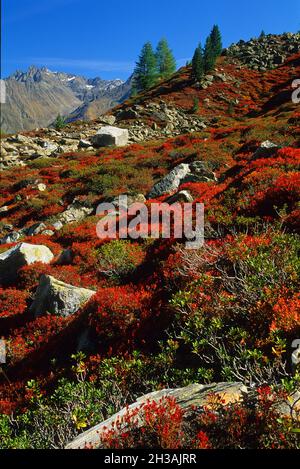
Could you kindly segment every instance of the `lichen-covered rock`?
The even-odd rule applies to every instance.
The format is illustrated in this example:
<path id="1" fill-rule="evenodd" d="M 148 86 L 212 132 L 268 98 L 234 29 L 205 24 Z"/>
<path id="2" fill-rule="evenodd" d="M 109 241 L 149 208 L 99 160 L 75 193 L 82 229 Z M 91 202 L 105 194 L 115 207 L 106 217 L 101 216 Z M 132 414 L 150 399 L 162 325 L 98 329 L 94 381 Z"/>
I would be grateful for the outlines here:
<path id="1" fill-rule="evenodd" d="M 100 436 L 102 431 L 106 431 L 112 428 L 116 421 L 126 414 L 128 410 L 131 411 L 140 407 L 148 401 L 158 401 L 167 396 L 175 398 L 178 404 L 185 409 L 194 406 L 200 407 L 207 404 L 209 396 L 213 393 L 219 395 L 223 400 L 225 405 L 226 404 L 240 401 L 244 393 L 247 393 L 247 388 L 241 383 L 214 383 L 209 385 L 193 384 L 183 388 L 173 389 L 165 389 L 147 394 L 141 397 L 133 404 L 123 409 L 105 421 L 84 432 L 67 445 L 66 449 L 84 449 L 87 445 L 95 448 L 99 447 Z"/>
<path id="2" fill-rule="evenodd" d="M 53 254 L 48 247 L 41 245 L 34 245 L 26 243 L 20 243 L 7 251 L 3 252 L 0 256 L 0 282 L 4 284 L 12 282 L 16 279 L 18 270 L 23 266 L 39 262 L 47 264 L 50 263 L 53 258 Z"/>
<path id="3" fill-rule="evenodd" d="M 29 310 L 37 317 L 47 313 L 58 316 L 66 317 L 77 312 L 83 304 L 84 305 L 95 293 L 95 291 L 70 285 L 58 280 L 51 276 L 47 275 L 41 275 L 40 282 L 36 292 L 34 300 Z"/>

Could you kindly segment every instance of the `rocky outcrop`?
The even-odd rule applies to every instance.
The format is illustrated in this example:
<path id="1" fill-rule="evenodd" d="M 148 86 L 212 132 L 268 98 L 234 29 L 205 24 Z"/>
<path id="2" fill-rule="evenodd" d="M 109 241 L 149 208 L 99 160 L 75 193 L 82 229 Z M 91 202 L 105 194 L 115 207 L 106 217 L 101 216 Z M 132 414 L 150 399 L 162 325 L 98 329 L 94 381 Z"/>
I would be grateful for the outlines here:
<path id="1" fill-rule="evenodd" d="M 225 404 L 239 401 L 242 397 L 244 393 L 247 393 L 247 389 L 242 383 L 220 383 L 211 385 L 193 384 L 183 388 L 173 389 L 165 389 L 147 394 L 138 399 L 137 401 L 114 415 L 105 421 L 84 432 L 66 446 L 66 449 L 82 449 L 86 447 L 100 448 L 100 437 L 102 432 L 112 429 L 117 420 L 122 422 L 122 418 L 126 415 L 128 411 L 132 411 L 139 408 L 149 400 L 158 402 L 161 398 L 168 397 L 175 398 L 177 402 L 182 408 L 186 409 L 192 406 L 200 407 L 206 404 L 209 396 L 213 393 L 221 396 Z"/>
<path id="2" fill-rule="evenodd" d="M 34 245 L 26 243 L 20 243 L 12 248 L 0 254 L 0 282 L 4 284 L 10 283 L 16 279 L 18 270 L 23 266 L 39 262 L 47 264 L 50 263 L 54 256 L 48 247 L 41 245 Z"/>
<path id="3" fill-rule="evenodd" d="M 171 194 L 178 189 L 179 185 L 189 182 L 199 182 L 216 181 L 215 175 L 207 166 L 205 162 L 197 161 L 189 164 L 183 163 L 177 166 L 160 181 L 154 185 L 148 194 L 148 199 L 159 197 L 166 194 Z"/>
<path id="4" fill-rule="evenodd" d="M 77 222 L 82 220 L 93 213 L 93 208 L 85 206 L 79 201 L 74 200 L 73 203 L 68 206 L 68 208 L 57 217 L 56 223 L 53 224 L 54 228 L 59 229 L 64 225 L 67 224 L 74 222 Z"/>
<path id="5" fill-rule="evenodd" d="M 77 312 L 81 306 L 87 302 L 95 293 L 95 291 L 82 288 L 67 284 L 58 280 L 51 276 L 46 275 L 42 275 L 35 296 L 34 300 L 29 310 L 37 317 L 47 313 L 58 316 L 67 317 Z"/>
<path id="6" fill-rule="evenodd" d="M 123 126 L 128 126 L 129 130 L 129 138 L 130 142 L 137 142 L 179 135 L 184 133 L 200 131 L 206 128 L 206 123 L 203 118 L 179 108 L 165 103 L 163 100 L 159 102 L 147 102 L 142 105 L 137 104 L 132 106 L 125 107 L 119 111 L 115 111 L 117 122 Z"/>
<path id="7" fill-rule="evenodd" d="M 0 171 L 13 166 L 24 166 L 29 162 L 41 158 L 55 158 L 64 153 L 77 152 L 84 152 L 88 154 L 95 151 L 94 148 L 104 145 L 121 145 L 171 137 L 185 133 L 201 131 L 206 128 L 206 123 L 202 117 L 190 114 L 191 113 L 162 102 L 153 102 L 127 107 L 122 110 L 116 110 L 114 115 L 103 115 L 95 121 L 78 123 L 75 130 L 71 124 L 60 130 L 52 128 L 42 128 L 29 135 L 17 134 L 1 139 Z M 113 124 L 117 130 L 105 137 L 103 135 Z"/>
<path id="8" fill-rule="evenodd" d="M 94 151 L 92 139 L 107 121 L 115 121 L 114 116 L 104 116 L 96 122 L 86 123 L 82 122 L 76 131 L 70 126 L 58 131 L 52 128 L 46 129 L 40 129 L 36 132 L 36 136 L 17 134 L 0 140 L 1 149 L 0 160 L 0 169 L 4 170 L 12 166 L 24 166 L 29 162 L 41 158 L 56 158 L 61 154 L 73 152 L 87 152 L 87 154 Z M 40 191 L 47 190 L 42 184 L 36 189 Z"/>
<path id="9" fill-rule="evenodd" d="M 123 129 L 116 127 L 110 126 L 106 126 L 98 130 L 96 135 L 92 138 L 92 142 L 93 146 L 97 148 L 101 147 L 112 146 L 124 146 L 128 144 L 128 129 Z"/>
<path id="10" fill-rule="evenodd" d="M 295 54 L 300 51 L 300 33 L 287 33 L 280 35 L 267 35 L 247 41 L 242 40 L 237 43 L 232 45 L 224 51 L 225 55 L 236 58 L 248 67 L 256 70 L 263 71 L 274 68 L 282 64 L 289 55 Z"/>

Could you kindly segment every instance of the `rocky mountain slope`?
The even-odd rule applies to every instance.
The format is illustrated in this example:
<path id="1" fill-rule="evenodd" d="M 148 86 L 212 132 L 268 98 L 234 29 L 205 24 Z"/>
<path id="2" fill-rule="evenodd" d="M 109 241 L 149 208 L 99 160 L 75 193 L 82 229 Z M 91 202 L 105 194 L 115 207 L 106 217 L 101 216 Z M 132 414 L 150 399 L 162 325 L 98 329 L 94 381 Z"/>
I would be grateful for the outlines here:
<path id="1" fill-rule="evenodd" d="M 1 108 L 1 132 L 11 133 L 15 131 L 30 130 L 40 127 L 45 127 L 53 123 L 58 114 L 68 117 L 71 113 L 70 120 L 77 118 L 95 118 L 113 106 L 127 98 L 130 88 L 130 80 L 125 83 L 120 80 L 103 80 L 99 78 L 91 79 L 58 72 L 52 72 L 45 68 L 39 68 L 32 66 L 25 72 L 17 72 L 5 80 L 7 101 Z"/>
<path id="2" fill-rule="evenodd" d="M 274 35 L 270 34 L 266 35 L 246 41 L 241 40 L 236 44 L 231 45 L 230 47 L 222 52 L 227 56 L 236 58 L 242 63 L 255 70 L 264 71 L 268 69 L 274 68 L 282 64 L 286 59 L 288 57 L 299 52 L 300 48 L 300 34 L 299 32 L 295 34 L 287 33 L 280 35 Z"/>
<path id="3" fill-rule="evenodd" d="M 0 327 L 6 346 L 6 359 L 0 379 L 0 428 L 5 428 L 5 438 L 0 433 L 0 448 L 20 448 L 107 447 L 188 448 L 300 448 L 297 432 L 291 431 L 299 426 L 299 350 L 295 344 L 300 335 L 300 267 L 299 263 L 300 197 L 300 117 L 298 105 L 292 101 L 292 81 L 300 75 L 300 54 L 287 54 L 284 62 L 265 71 L 256 70 L 227 53 L 218 59 L 215 70 L 200 83 L 192 82 L 189 66 L 182 68 L 174 76 L 145 93 L 118 106 L 93 122 L 75 121 L 59 131 L 47 128 L 1 138 L 3 152 L 0 188 Z M 181 202 L 205 203 L 204 248 L 186 249 L 185 238 L 151 238 L 104 239 L 97 236 L 97 208 L 100 202 L 114 202 L 117 226 L 120 221 L 119 195 L 127 195 L 129 203 L 144 202 L 149 212 L 153 204 Z M 97 133 L 108 125 L 128 130 L 128 145 L 99 147 Z M 142 228 L 150 231 L 151 218 Z"/>

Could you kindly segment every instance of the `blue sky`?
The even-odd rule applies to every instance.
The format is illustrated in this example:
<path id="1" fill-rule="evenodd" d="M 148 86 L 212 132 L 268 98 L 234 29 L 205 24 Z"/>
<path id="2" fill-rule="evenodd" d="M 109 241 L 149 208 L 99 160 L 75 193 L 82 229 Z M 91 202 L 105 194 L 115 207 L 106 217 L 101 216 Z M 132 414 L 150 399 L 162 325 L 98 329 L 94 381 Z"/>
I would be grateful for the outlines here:
<path id="1" fill-rule="evenodd" d="M 17 69 L 24 70 L 31 64 L 44 65 L 55 71 L 64 71 L 89 77 L 100 76 L 107 79 L 114 78 L 127 78 L 131 73 L 136 59 L 143 44 L 149 40 L 155 45 L 161 37 L 166 37 L 173 50 L 179 66 L 184 64 L 191 56 L 199 40 L 204 41 L 214 22 L 220 26 L 225 46 L 242 39 L 258 36 L 262 29 L 267 33 L 294 32 L 300 30 L 300 0 L 253 0 L 249 1 L 237 0 L 147 0 L 53 0 L 2 0 L 2 31 L 1 76 L 6 77 Z"/>

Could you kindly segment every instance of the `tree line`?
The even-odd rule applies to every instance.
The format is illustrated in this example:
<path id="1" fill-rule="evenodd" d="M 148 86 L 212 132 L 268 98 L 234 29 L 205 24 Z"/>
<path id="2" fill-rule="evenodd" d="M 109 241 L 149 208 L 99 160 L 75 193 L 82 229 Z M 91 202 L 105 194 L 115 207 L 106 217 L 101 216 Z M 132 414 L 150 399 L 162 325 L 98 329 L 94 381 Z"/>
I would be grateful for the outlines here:
<path id="1" fill-rule="evenodd" d="M 204 50 L 200 42 L 194 53 L 192 61 L 192 75 L 193 79 L 197 81 L 201 81 L 205 74 L 209 72 L 214 69 L 215 65 L 217 59 L 220 55 L 222 51 L 222 40 L 220 31 L 218 26 L 214 25 L 209 36 L 208 36 L 206 40 Z"/>
<path id="2" fill-rule="evenodd" d="M 176 62 L 173 54 L 168 44 L 167 40 L 163 38 L 159 42 L 155 52 L 151 43 L 147 42 L 143 47 L 136 65 L 134 72 L 133 91 L 135 93 L 147 90 L 156 84 L 160 80 L 168 79 L 176 70 Z"/>
<path id="3" fill-rule="evenodd" d="M 169 46 L 167 40 L 163 38 L 159 42 L 155 51 L 150 42 L 145 43 L 142 49 L 134 70 L 132 95 L 136 94 L 147 90 L 155 85 L 161 80 L 167 79 L 175 73 L 176 69 L 176 61 L 172 51 Z M 194 81 L 201 81 L 204 75 L 213 69 L 215 65 L 217 57 L 222 53 L 222 40 L 220 31 L 218 26 L 214 25 L 209 36 L 207 38 L 203 49 L 200 43 L 195 50 L 191 65 L 191 76 Z"/>

